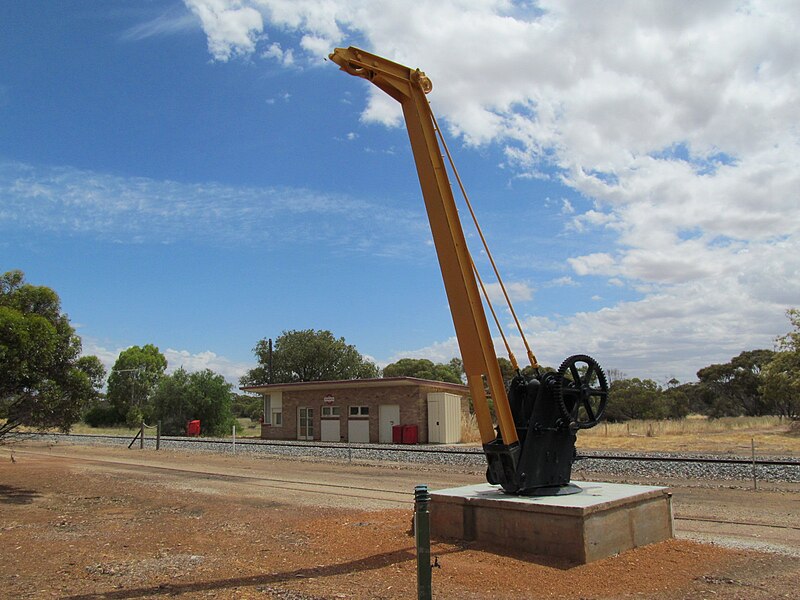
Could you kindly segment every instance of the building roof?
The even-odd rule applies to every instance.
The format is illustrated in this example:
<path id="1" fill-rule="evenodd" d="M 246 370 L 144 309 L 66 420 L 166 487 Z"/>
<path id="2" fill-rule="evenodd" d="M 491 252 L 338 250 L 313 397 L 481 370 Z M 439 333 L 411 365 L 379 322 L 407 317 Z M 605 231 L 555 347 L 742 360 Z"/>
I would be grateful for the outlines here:
<path id="1" fill-rule="evenodd" d="M 467 385 L 409 377 L 389 377 L 381 378 L 345 380 L 298 382 L 243 386 L 239 388 L 243 391 L 262 393 L 273 391 L 327 389 L 385 387 L 404 385 L 422 387 L 434 387 L 451 391 L 461 394 L 466 394 L 470 391 Z"/>

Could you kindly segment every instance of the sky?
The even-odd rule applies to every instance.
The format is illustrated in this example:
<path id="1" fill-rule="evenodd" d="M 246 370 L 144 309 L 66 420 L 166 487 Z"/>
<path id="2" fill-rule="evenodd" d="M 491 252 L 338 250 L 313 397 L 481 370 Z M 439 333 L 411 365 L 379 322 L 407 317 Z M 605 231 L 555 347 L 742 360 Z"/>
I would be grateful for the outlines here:
<path id="1" fill-rule="evenodd" d="M 121 349 L 152 342 L 167 356 L 170 370 L 211 368 L 233 382 L 256 363 L 252 350 L 258 341 L 295 329 L 328 329 L 382 366 L 406 356 L 444 362 L 459 352 L 399 105 L 368 83 L 341 72 L 326 57 L 336 47 L 356 46 L 427 73 L 434 85 L 429 97 L 532 349 L 542 364 L 556 366 L 571 354 L 590 354 L 607 369 L 632 377 L 693 382 L 697 370 L 750 349 L 773 347 L 774 338 L 790 329 L 784 311 L 800 304 L 800 3 L 792 1 L 689 1 L 333 0 L 41 0 L 0 3 L 0 267 L 25 271 L 27 282 L 56 289 L 87 354 L 96 354 L 110 368 Z M 506 310 L 498 305 L 499 316 L 519 359 L 526 356 Z M 474 231 L 464 226 L 480 271 L 492 281 Z"/>

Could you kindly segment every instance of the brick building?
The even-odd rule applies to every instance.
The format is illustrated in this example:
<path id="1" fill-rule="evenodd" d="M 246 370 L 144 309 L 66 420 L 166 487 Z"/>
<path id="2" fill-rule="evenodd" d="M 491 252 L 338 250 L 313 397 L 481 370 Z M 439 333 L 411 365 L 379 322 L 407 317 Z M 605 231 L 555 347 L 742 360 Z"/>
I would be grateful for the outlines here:
<path id="1" fill-rule="evenodd" d="M 264 420 L 261 430 L 261 438 L 273 440 L 308 440 L 365 443 L 392 443 L 395 425 L 412 426 L 405 431 L 421 443 L 455 443 L 461 440 L 461 416 L 468 414 L 468 386 L 406 377 L 355 380 L 287 383 L 242 387 L 243 391 L 261 394 L 264 399 Z"/>

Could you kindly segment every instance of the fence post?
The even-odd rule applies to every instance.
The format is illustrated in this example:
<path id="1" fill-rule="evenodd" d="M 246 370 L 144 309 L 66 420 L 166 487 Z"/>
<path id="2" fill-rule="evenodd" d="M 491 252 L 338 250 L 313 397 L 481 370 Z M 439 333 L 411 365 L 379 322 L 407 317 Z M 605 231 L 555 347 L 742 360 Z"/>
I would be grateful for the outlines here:
<path id="1" fill-rule="evenodd" d="M 156 450 L 160 450 L 161 425 L 161 420 L 157 421 L 156 443 Z"/>
<path id="2" fill-rule="evenodd" d="M 145 426 L 145 425 L 144 421 L 142 421 L 141 425 L 140 434 L 141 432 L 140 439 L 140 449 L 143 449 L 144 447 Z"/>
<path id="3" fill-rule="evenodd" d="M 755 447 L 754 438 L 751 438 L 752 463 L 752 465 L 753 490 L 757 490 L 757 483 L 756 464 Z"/>
<path id="4" fill-rule="evenodd" d="M 236 433 L 236 427 L 234 424 L 232 427 L 232 452 L 235 456 Z"/>
<path id="5" fill-rule="evenodd" d="M 432 596 L 431 581 L 430 536 L 429 502 L 430 496 L 426 485 L 417 485 L 414 490 L 415 502 L 414 524 L 417 559 L 417 586 L 418 600 L 431 600 Z"/>

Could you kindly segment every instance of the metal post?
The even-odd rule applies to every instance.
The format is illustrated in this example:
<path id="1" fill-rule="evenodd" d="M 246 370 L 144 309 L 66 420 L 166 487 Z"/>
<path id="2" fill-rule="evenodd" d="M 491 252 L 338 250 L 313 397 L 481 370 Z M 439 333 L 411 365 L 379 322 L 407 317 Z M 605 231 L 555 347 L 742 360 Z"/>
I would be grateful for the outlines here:
<path id="1" fill-rule="evenodd" d="M 156 450 L 160 450 L 161 425 L 161 420 L 157 421 L 156 443 Z"/>
<path id="2" fill-rule="evenodd" d="M 232 453 L 235 455 L 236 432 L 236 427 L 234 424 L 232 427 Z"/>
<path id="3" fill-rule="evenodd" d="M 271 384 L 273 383 L 273 342 L 271 337 L 268 342 L 268 383 Z"/>
<path id="4" fill-rule="evenodd" d="M 417 558 L 417 586 L 418 600 L 432 600 L 431 576 L 430 541 L 429 496 L 427 485 L 417 485 L 414 490 L 415 504 L 414 523 Z"/>
<path id="5" fill-rule="evenodd" d="M 140 432 L 141 433 L 140 438 L 140 449 L 143 449 L 144 447 L 145 424 L 142 420 Z"/>
<path id="6" fill-rule="evenodd" d="M 132 446 L 140 436 L 142 431 L 140 429 L 131 441 L 128 446 L 128 448 L 129 450 Z"/>
<path id="7" fill-rule="evenodd" d="M 752 462 L 752 467 L 753 489 L 757 491 L 757 485 L 756 464 L 755 447 L 754 438 L 751 438 Z"/>

